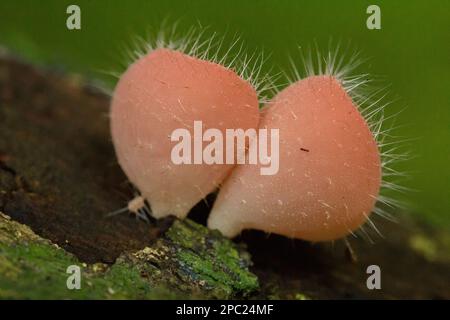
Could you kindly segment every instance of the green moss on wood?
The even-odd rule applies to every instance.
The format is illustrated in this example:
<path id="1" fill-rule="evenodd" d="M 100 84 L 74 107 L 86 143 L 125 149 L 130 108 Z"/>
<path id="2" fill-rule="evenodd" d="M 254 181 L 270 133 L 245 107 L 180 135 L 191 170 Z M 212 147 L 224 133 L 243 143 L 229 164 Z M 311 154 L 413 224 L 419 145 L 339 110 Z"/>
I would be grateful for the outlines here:
<path id="1" fill-rule="evenodd" d="M 257 290 L 259 286 L 257 277 L 249 271 L 251 261 L 249 256 L 244 249 L 238 246 L 215 231 L 212 231 L 187 219 L 183 221 L 176 220 L 172 226 L 160 240 L 151 248 L 147 248 L 131 255 L 121 256 L 122 260 L 132 259 L 134 265 L 140 265 L 141 271 L 157 281 L 161 281 L 178 291 L 187 292 L 197 297 L 218 298 L 244 297 Z"/>
<path id="2" fill-rule="evenodd" d="M 110 268 L 100 270 L 94 265 L 89 266 L 80 262 L 77 258 L 46 240 L 41 238 L 35 234 L 27 227 L 11 220 L 8 216 L 0 213 L 0 298 L 5 299 L 102 299 L 111 298 L 115 299 L 126 298 L 173 298 L 177 296 L 166 290 L 154 287 L 141 277 L 138 271 L 131 266 L 117 263 Z M 68 290 L 66 283 L 68 275 L 66 271 L 69 265 L 77 265 L 81 267 L 82 281 L 80 290 Z"/>
<path id="3" fill-rule="evenodd" d="M 216 232 L 211 232 L 202 226 L 190 221 L 176 221 L 166 234 L 151 247 L 132 253 L 125 253 L 111 267 L 100 263 L 87 265 L 57 246 L 33 233 L 28 227 L 11 220 L 8 216 L 0 212 L 0 298 L 32 299 L 162 299 L 195 297 L 200 298 L 228 298 L 247 295 L 258 288 L 257 277 L 248 271 L 250 257 L 234 244 Z M 67 290 L 66 282 L 69 275 L 65 272 L 70 265 L 80 265 L 82 275 L 81 290 Z"/>

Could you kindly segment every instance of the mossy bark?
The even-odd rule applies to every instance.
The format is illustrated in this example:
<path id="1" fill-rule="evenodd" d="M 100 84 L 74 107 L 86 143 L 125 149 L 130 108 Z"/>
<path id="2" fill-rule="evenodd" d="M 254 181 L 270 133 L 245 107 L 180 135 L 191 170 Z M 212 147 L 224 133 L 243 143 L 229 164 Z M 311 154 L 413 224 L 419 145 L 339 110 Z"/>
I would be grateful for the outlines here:
<path id="1" fill-rule="evenodd" d="M 248 255 L 227 239 L 189 220 L 175 222 L 165 235 L 152 246 L 136 252 L 122 254 L 113 265 L 81 263 L 76 257 L 37 235 L 28 227 L 14 221 L 8 216 L 0 212 L 0 299 L 10 298 L 33 299 L 162 299 L 185 298 L 221 298 L 244 297 L 258 289 L 257 277 L 248 271 L 250 261 Z M 72 273 L 67 272 L 68 267 L 74 265 L 81 268 L 80 289 L 69 289 L 67 282 Z"/>

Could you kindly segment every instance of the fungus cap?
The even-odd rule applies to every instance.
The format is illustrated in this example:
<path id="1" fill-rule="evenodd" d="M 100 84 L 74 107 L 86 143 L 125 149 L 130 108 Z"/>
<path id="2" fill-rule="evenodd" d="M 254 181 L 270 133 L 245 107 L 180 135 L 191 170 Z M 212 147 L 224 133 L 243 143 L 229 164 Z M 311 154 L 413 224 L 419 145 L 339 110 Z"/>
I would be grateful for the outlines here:
<path id="1" fill-rule="evenodd" d="M 111 110 L 111 128 L 112 138 L 119 164 L 129 179 L 150 203 L 153 217 L 159 218 L 170 215 L 184 218 L 193 206 L 216 188 L 234 166 L 217 164 L 209 165 L 175 165 L 171 159 L 171 151 L 175 143 L 171 141 L 171 134 L 175 129 L 184 128 L 192 133 L 194 121 L 201 120 L 205 129 L 216 128 L 224 132 L 228 128 L 256 128 L 259 120 L 258 101 L 256 92 L 249 83 L 242 79 L 233 71 L 215 63 L 189 56 L 180 52 L 167 49 L 156 49 L 133 63 L 121 77 L 113 94 Z"/>
<path id="2" fill-rule="evenodd" d="M 339 81 L 331 76 L 311 76 L 293 84 L 282 91 L 264 108 L 259 128 L 279 129 L 279 172 L 274 175 L 260 175 L 259 165 L 242 165 L 237 167 L 224 183 L 209 217 L 208 226 L 230 237 L 235 236 L 244 229 L 257 229 L 290 237 L 313 241 L 326 241 L 343 237 L 359 227 L 365 222 L 374 207 L 381 183 L 381 170 L 378 146 L 366 122 Z"/>

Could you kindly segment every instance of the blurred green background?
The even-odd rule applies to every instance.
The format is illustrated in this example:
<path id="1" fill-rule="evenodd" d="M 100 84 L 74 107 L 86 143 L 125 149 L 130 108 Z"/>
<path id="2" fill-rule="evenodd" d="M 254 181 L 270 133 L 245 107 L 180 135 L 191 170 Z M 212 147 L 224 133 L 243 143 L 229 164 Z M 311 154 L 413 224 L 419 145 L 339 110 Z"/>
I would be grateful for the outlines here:
<path id="1" fill-rule="evenodd" d="M 146 36 L 150 30 L 157 30 L 164 20 L 179 21 L 179 31 L 194 25 L 208 26 L 211 32 L 216 31 L 220 34 L 239 34 L 251 52 L 260 49 L 272 54 L 267 62 L 267 69 L 273 65 L 278 69 L 289 69 L 288 55 L 296 57 L 298 45 L 307 46 L 316 43 L 325 49 L 330 39 L 339 40 L 345 43 L 349 40 L 369 61 L 364 65 L 363 70 L 383 77 L 393 96 L 398 98 L 387 110 L 392 114 L 406 107 L 397 119 L 397 124 L 406 125 L 395 132 L 406 138 L 415 138 L 408 144 L 414 158 L 402 164 L 397 169 L 410 173 L 410 178 L 402 184 L 415 190 L 396 196 L 408 202 L 411 212 L 425 217 L 430 221 L 444 227 L 450 227 L 450 0 L 403 1 L 267 0 L 243 0 L 151 1 L 139 0 L 117 1 L 98 0 L 74 1 L 50 0 L 43 1 L 27 0 L 1 0 L 0 5 L 0 43 L 27 59 L 39 64 L 56 66 L 68 71 L 81 73 L 95 79 L 110 80 L 100 70 L 119 70 L 124 46 L 130 45 L 134 36 Z M 74 3 L 81 7 L 82 30 L 69 32 L 66 27 L 66 7 Z M 366 9 L 371 3 L 381 6 L 382 30 L 367 30 L 366 25 Z"/>

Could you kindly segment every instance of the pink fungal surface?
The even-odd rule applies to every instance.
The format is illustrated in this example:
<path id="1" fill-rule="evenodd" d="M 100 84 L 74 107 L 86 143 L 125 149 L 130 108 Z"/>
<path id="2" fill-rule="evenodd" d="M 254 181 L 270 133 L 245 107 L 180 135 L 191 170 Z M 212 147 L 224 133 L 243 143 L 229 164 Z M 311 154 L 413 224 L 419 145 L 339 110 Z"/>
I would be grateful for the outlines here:
<path id="1" fill-rule="evenodd" d="M 119 163 L 129 179 L 150 203 L 153 216 L 157 218 L 172 215 L 183 218 L 193 206 L 219 185 L 233 167 L 231 164 L 178 164 L 174 164 L 171 159 L 171 151 L 176 142 L 171 142 L 171 134 L 175 129 L 186 128 L 194 136 L 193 129 L 194 121 L 202 121 L 204 131 L 209 128 L 219 129 L 224 135 L 227 128 L 256 128 L 259 122 L 258 99 L 255 91 L 250 84 L 241 78 L 234 72 L 218 64 L 188 56 L 180 52 L 167 49 L 158 49 L 142 57 L 130 66 L 120 79 L 114 92 L 110 114 L 112 138 Z"/>
<path id="2" fill-rule="evenodd" d="M 236 236 L 244 229 L 257 229 L 311 241 L 325 241 L 340 238 L 350 233 L 364 223 L 373 209 L 380 189 L 381 175 L 380 154 L 375 140 L 367 124 L 350 97 L 337 79 L 331 76 L 312 76 L 296 82 L 279 93 L 263 110 L 260 128 L 279 128 L 280 142 L 279 172 L 274 175 L 260 175 L 260 165 L 240 165 L 235 168 L 222 187 L 209 218 L 208 226 L 230 237 Z"/>

